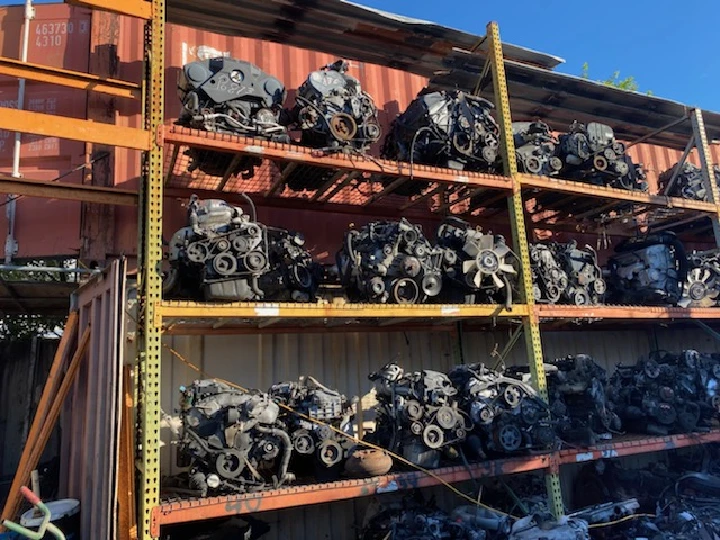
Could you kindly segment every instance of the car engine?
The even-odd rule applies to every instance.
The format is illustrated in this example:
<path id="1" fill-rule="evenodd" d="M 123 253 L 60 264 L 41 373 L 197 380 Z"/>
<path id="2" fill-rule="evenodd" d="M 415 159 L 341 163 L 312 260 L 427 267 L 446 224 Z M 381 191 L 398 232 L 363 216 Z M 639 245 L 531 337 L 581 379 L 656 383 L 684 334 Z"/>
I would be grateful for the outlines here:
<path id="1" fill-rule="evenodd" d="M 682 296 L 683 286 L 687 277 L 687 260 L 684 247 L 676 235 L 670 232 L 648 234 L 647 236 L 627 239 L 617 246 L 614 254 L 609 260 L 607 265 L 609 298 L 610 303 L 641 305 L 676 305 Z"/>
<path id="2" fill-rule="evenodd" d="M 518 258 L 506 244 L 503 236 L 484 233 L 457 217 L 447 217 L 438 228 L 437 236 L 439 245 L 444 251 L 442 261 L 446 285 L 443 286 L 447 302 L 455 303 L 500 303 L 511 309 L 513 299 L 513 289 L 516 285 L 517 271 L 515 267 Z"/>
<path id="3" fill-rule="evenodd" d="M 682 307 L 713 307 L 718 305 L 718 298 L 720 294 L 720 250 L 716 249 L 702 252 L 694 252 L 688 256 L 688 265 L 687 276 L 683 288 L 683 296 L 677 304 Z"/>
<path id="4" fill-rule="evenodd" d="M 377 118 L 377 109 L 371 96 L 361 88 L 360 82 L 348 74 L 349 64 L 342 59 L 309 74 L 306 80 L 297 90 L 295 107 L 290 114 L 294 123 L 302 132 L 302 143 L 312 147 L 339 150 L 346 148 L 364 152 L 373 143 L 379 140 L 381 131 Z"/>
<path id="5" fill-rule="evenodd" d="M 177 124 L 207 131 L 257 137 L 282 142 L 289 142 L 287 131 L 281 123 L 280 115 L 286 96 L 286 89 L 280 81 L 249 62 L 223 57 L 188 63 L 180 71 L 178 79 L 178 95 L 183 107 Z M 209 174 L 222 176 L 233 161 L 234 155 L 190 148 L 188 152 L 191 162 L 189 168 L 191 172 L 198 168 Z M 246 177 L 253 176 L 253 167 L 261 163 L 258 158 L 246 157 L 235 161 L 234 175 L 241 171 Z"/>
<path id="6" fill-rule="evenodd" d="M 530 244 L 529 250 L 533 282 L 533 292 L 535 301 L 539 303 L 585 305 L 595 305 L 602 303 L 606 289 L 606 283 L 602 276 L 602 271 L 598 265 L 596 252 L 588 245 L 580 249 L 574 241 L 566 244 L 560 243 Z"/>
<path id="7" fill-rule="evenodd" d="M 564 165 L 560 175 L 565 178 L 600 185 L 632 190 L 647 191 L 646 177 L 641 165 L 635 165 L 625 153 L 625 144 L 615 140 L 614 133 L 611 127 L 600 123 L 590 123 L 586 125 L 574 122 L 568 133 L 559 136 L 558 156 Z"/>
<path id="8" fill-rule="evenodd" d="M 403 218 L 399 221 L 388 221 L 372 222 L 357 230 L 353 229 L 346 232 L 342 250 L 337 253 L 336 260 L 341 283 L 352 300 L 374 303 L 408 304 L 423 303 L 429 297 L 438 297 L 442 288 L 442 262 L 447 252 L 437 247 L 433 247 L 423 234 L 421 226 L 412 224 Z"/>
<path id="9" fill-rule="evenodd" d="M 307 302 L 314 300 L 322 273 L 321 268 L 304 248 L 303 235 L 257 223 L 253 202 L 247 198 L 253 211 L 251 215 L 244 214 L 242 208 L 230 205 L 221 200 L 199 200 L 193 195 L 188 206 L 188 225 L 175 233 L 170 243 L 169 261 L 170 269 L 164 284 L 164 293 L 168 296 L 196 298 L 211 301 L 235 301 L 266 300 Z"/>
<path id="10" fill-rule="evenodd" d="M 606 371 L 588 355 L 578 354 L 555 360 L 546 365 L 550 410 L 558 420 L 558 431 L 560 438 L 564 441 L 580 443 L 591 445 L 601 438 L 608 439 L 612 432 L 618 432 L 621 428 L 620 418 L 613 409 L 613 405 L 606 394 Z"/>
<path id="11" fill-rule="evenodd" d="M 549 450 L 554 444 L 556 439 L 548 408 L 531 386 L 514 378 L 492 371 L 481 364 L 465 364 L 454 367 L 447 375 L 459 392 L 458 396 L 461 408 L 472 421 L 473 429 L 467 437 L 467 446 L 470 456 L 477 459 L 483 459 L 487 453 L 498 454 L 511 454 L 524 450 Z"/>
<path id="12" fill-rule="evenodd" d="M 383 157 L 413 163 L 420 163 L 460 170 L 485 171 L 494 168 L 498 157 L 500 129 L 497 123 L 490 113 L 495 106 L 489 101 L 460 91 L 422 92 L 394 122 L 384 144 Z"/>
<path id="13" fill-rule="evenodd" d="M 199 491 L 204 498 L 209 492 L 220 493 L 239 493 L 277 487 L 293 480 L 295 476 L 288 471 L 293 443 L 279 419 L 279 407 L 268 394 L 238 390 L 216 380 L 196 380 L 188 388 L 181 388 L 181 437 L 178 453 L 179 466 L 190 466 L 189 475 L 190 488 Z"/>
<path id="14" fill-rule="evenodd" d="M 530 174 L 536 174 L 546 176 L 555 176 L 562 169 L 563 163 L 556 155 L 558 140 L 552 134 L 548 125 L 542 122 L 513 122 L 512 126 L 518 171 Z"/>
<path id="15" fill-rule="evenodd" d="M 708 201 L 710 197 L 703 180 L 702 169 L 691 163 L 685 161 L 682 165 L 672 185 L 669 184 L 679 164 L 677 164 L 670 169 L 659 175 L 659 191 L 667 196 L 676 197 L 680 197 L 693 200 Z M 720 167 L 715 165 L 713 171 L 716 185 L 720 186 Z"/>
<path id="16" fill-rule="evenodd" d="M 369 379 L 374 382 L 379 403 L 377 407 L 377 425 L 374 437 L 379 445 L 422 467 L 435 468 L 439 466 L 440 450 L 452 451 L 452 447 L 463 442 L 471 425 L 467 416 L 459 409 L 456 396 L 457 392 L 449 378 L 443 373 L 429 370 L 407 373 L 395 363 L 389 363 L 380 370 L 369 375 Z"/>
<path id="17" fill-rule="evenodd" d="M 717 414 L 720 403 L 718 393 L 720 374 L 720 358 L 716 355 L 703 355 L 693 351 L 684 351 L 678 355 L 665 352 L 652 353 L 647 359 L 642 359 L 634 366 L 618 365 L 610 381 L 609 394 L 624 425 L 637 432 L 661 435 L 690 432 L 700 428 L 707 429 L 713 416 Z"/>
<path id="18" fill-rule="evenodd" d="M 268 392 L 272 398 L 296 412 L 292 412 L 283 407 L 280 417 L 287 429 L 292 443 L 294 460 L 293 469 L 298 474 L 310 460 L 313 467 L 306 467 L 319 481 L 326 481 L 339 474 L 350 449 L 354 444 L 353 440 L 334 430 L 352 435 L 353 408 L 344 395 L 319 383 L 315 378 L 307 376 L 291 382 L 283 382 L 273 385 Z M 331 469 L 334 474 L 328 474 Z"/>

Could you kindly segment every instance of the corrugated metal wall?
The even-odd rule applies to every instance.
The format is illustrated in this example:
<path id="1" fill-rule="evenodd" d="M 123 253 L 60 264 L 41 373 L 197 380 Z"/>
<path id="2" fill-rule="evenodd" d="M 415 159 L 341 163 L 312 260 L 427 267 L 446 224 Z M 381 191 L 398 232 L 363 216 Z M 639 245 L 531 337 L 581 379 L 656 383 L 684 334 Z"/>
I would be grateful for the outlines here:
<path id="1" fill-rule="evenodd" d="M 0 504 L 4 504 L 14 475 L 17 468 L 30 425 L 59 341 L 36 338 L 35 340 L 1 342 L 0 347 L 0 442 Z M 59 431 L 56 427 L 39 462 L 44 463 L 59 455 Z"/>
<path id="2" fill-rule="evenodd" d="M 101 539 L 115 538 L 117 477 L 122 383 L 123 345 L 125 310 L 125 261 L 114 261 L 106 271 L 78 290 L 79 322 L 79 336 L 92 324 L 90 341 L 87 352 L 78 372 L 77 379 L 65 404 L 62 419 L 62 446 L 61 495 L 81 500 L 81 533 L 82 538 Z"/>

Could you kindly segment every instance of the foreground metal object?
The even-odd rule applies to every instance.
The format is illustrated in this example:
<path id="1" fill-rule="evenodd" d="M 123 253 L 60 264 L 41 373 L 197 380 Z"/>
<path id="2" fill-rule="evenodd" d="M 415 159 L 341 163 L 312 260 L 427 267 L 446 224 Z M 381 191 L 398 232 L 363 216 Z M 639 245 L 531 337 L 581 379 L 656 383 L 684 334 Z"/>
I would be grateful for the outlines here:
<path id="1" fill-rule="evenodd" d="M 252 212 L 249 216 L 239 207 L 231 206 L 220 200 L 200 201 L 193 196 L 188 207 L 188 225 L 176 232 L 171 241 L 169 258 L 171 267 L 164 284 L 164 293 L 170 296 L 201 299 L 213 301 L 268 300 L 307 302 L 314 300 L 322 271 L 304 248 L 304 237 L 300 234 L 266 226 L 257 222 L 254 207 L 250 200 Z"/>
<path id="2" fill-rule="evenodd" d="M 279 407 L 268 394 L 257 393 L 253 394 L 234 389 L 222 383 L 212 380 L 198 380 L 187 388 L 182 388 L 181 416 L 182 424 L 181 444 L 178 453 L 181 466 L 190 467 L 188 477 L 190 488 L 196 490 L 204 497 L 209 493 L 241 493 L 271 487 L 278 487 L 287 482 L 294 480 L 294 475 L 288 472 L 292 449 L 292 443 L 288 434 L 279 420 Z"/>

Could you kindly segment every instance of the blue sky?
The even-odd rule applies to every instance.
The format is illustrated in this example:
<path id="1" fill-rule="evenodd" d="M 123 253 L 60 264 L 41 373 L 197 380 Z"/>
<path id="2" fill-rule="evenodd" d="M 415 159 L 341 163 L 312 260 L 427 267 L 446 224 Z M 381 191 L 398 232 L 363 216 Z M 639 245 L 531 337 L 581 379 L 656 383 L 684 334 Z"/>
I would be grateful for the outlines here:
<path id="1" fill-rule="evenodd" d="M 571 2 L 556 0 L 355 0 L 364 5 L 434 22 L 478 34 L 484 34 L 486 22 L 498 20 L 502 38 L 509 42 L 562 57 L 567 61 L 558 70 L 579 75 L 584 62 L 588 62 L 592 79 L 605 79 L 620 70 L 621 77 L 633 75 L 639 84 L 641 91 L 651 90 L 655 95 L 720 112 L 720 60 L 718 32 L 720 28 L 720 0 L 626 0 L 622 2 Z M 0 5 L 21 3 L 0 0 Z"/>

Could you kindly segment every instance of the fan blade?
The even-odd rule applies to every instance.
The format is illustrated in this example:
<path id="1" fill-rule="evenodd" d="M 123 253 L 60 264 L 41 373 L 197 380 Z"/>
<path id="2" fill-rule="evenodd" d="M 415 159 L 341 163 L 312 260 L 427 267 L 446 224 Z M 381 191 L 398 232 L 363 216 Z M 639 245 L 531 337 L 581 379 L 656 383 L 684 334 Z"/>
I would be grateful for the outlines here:
<path id="1" fill-rule="evenodd" d="M 505 263 L 501 263 L 499 266 L 499 270 L 505 273 L 513 274 L 517 273 L 516 269 L 510 264 Z"/>
<path id="2" fill-rule="evenodd" d="M 493 273 L 492 276 L 494 283 L 497 288 L 503 288 L 505 285 L 504 281 L 496 274 L 498 273 Z"/>
<path id="3" fill-rule="evenodd" d="M 475 273 L 474 282 L 475 287 L 479 289 L 481 285 L 482 279 L 482 275 L 479 271 Z"/>
<path id="4" fill-rule="evenodd" d="M 474 268 L 476 268 L 476 264 L 475 260 L 468 260 L 463 262 L 462 269 L 463 273 L 467 273 Z"/>
<path id="5" fill-rule="evenodd" d="M 494 250 L 499 260 L 503 260 L 506 255 L 510 252 L 510 250 L 508 246 L 504 244 L 500 244 L 494 248 Z"/>
<path id="6" fill-rule="evenodd" d="M 478 246 L 472 242 L 466 242 L 464 246 L 463 247 L 463 251 L 469 256 L 474 258 L 479 252 Z"/>
<path id="7" fill-rule="evenodd" d="M 711 273 L 709 269 L 704 269 L 702 275 L 702 280 L 704 283 L 707 282 L 711 275 Z"/>

